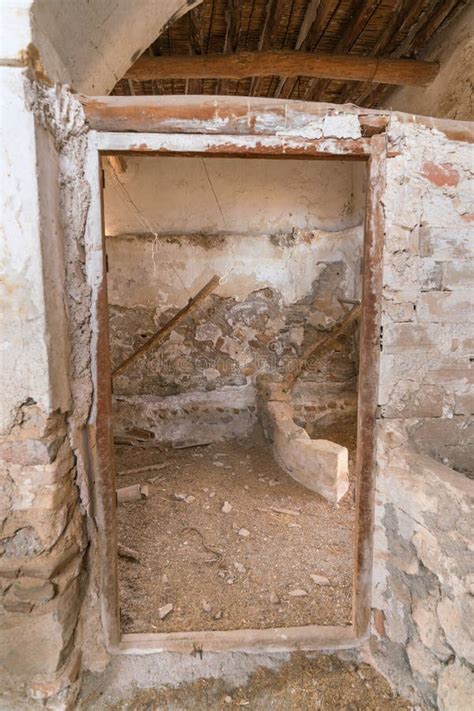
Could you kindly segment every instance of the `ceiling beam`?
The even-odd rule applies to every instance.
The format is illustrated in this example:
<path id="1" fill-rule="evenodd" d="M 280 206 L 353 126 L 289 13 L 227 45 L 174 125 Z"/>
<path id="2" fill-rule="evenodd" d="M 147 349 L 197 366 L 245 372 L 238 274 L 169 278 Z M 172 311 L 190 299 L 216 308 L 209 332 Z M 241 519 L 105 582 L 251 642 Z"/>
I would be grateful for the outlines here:
<path id="1" fill-rule="evenodd" d="M 275 45 L 282 16 L 286 5 L 285 0 L 267 0 L 265 20 L 259 42 L 258 49 L 260 52 L 272 49 Z M 253 96 L 259 96 L 262 90 L 262 77 L 266 75 L 253 75 L 249 93 Z"/>
<path id="2" fill-rule="evenodd" d="M 431 14 L 440 0 L 431 0 L 427 6 L 425 0 L 415 0 L 408 4 L 404 3 L 400 19 L 400 23 L 395 31 L 391 36 L 386 46 L 385 50 L 391 58 L 398 58 L 407 53 L 411 52 L 415 47 L 416 37 L 418 33 L 429 20 Z M 387 95 L 386 86 L 376 86 L 368 83 L 363 92 L 357 94 L 356 103 L 366 105 L 372 106 L 383 101 Z"/>
<path id="3" fill-rule="evenodd" d="M 439 67 L 437 63 L 414 60 L 394 59 L 361 56 L 313 54 L 306 52 L 268 50 L 260 52 L 245 52 L 234 54 L 222 55 L 141 57 L 128 71 L 125 76 L 130 80 L 140 81 L 162 79 L 241 79 L 249 77 L 260 77 L 276 75 L 292 77 L 303 76 L 352 81 L 360 81 L 403 85 L 428 86 L 437 75 Z"/>
<path id="4" fill-rule="evenodd" d="M 308 5 L 302 22 L 300 28 L 294 49 L 299 50 L 303 47 L 309 32 L 316 18 L 317 13 L 321 0 L 310 0 Z M 274 94 L 274 98 L 278 98 L 280 96 L 288 77 L 281 77 Z"/>
<path id="5" fill-rule="evenodd" d="M 344 54 L 349 52 L 357 41 L 375 12 L 383 0 L 360 0 L 354 16 L 347 25 L 345 30 L 338 41 L 334 49 L 335 54 L 339 53 Z M 314 80 L 310 82 L 307 88 L 305 96 L 305 100 L 320 100 L 331 81 L 327 79 L 325 80 Z"/>
<path id="6" fill-rule="evenodd" d="M 191 56 L 201 56 L 203 53 L 203 41 L 202 18 L 202 5 L 198 5 L 187 13 L 189 26 L 189 48 Z M 186 81 L 186 94 L 202 94 L 202 82 L 198 79 L 190 79 Z"/>
<path id="7" fill-rule="evenodd" d="M 337 10 L 339 3 L 334 4 L 334 0 L 320 0 L 316 5 L 316 11 L 311 23 L 308 22 L 308 26 L 299 46 L 294 48 L 298 50 L 313 52 L 316 48 L 330 21 Z M 297 78 L 288 78 L 278 93 L 281 98 L 290 98 L 297 82 Z M 305 16 L 303 24 L 307 21 Z"/>
<path id="8" fill-rule="evenodd" d="M 237 52 L 240 37 L 243 0 L 227 0 L 225 9 L 226 31 L 223 52 L 225 54 L 233 54 Z M 227 95 L 229 92 L 230 84 L 228 80 L 223 80 L 220 85 L 220 93 Z"/>

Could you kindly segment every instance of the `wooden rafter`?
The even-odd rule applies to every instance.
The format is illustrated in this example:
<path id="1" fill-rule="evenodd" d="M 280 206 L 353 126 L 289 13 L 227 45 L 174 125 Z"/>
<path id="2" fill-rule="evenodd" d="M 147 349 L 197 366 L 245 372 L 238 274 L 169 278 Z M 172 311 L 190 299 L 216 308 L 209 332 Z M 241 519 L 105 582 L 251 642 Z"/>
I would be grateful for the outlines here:
<path id="1" fill-rule="evenodd" d="M 350 51 L 365 28 L 373 15 L 377 10 L 383 0 L 360 0 L 355 16 L 352 21 L 348 24 L 345 31 L 340 38 L 334 49 L 335 54 L 340 53 L 344 54 Z M 317 98 L 320 101 L 331 80 L 314 80 L 310 82 L 306 92 L 305 99 L 310 100 Z"/>
<path id="2" fill-rule="evenodd" d="M 188 12 L 189 30 L 189 47 L 191 56 L 201 56 L 203 53 L 203 42 L 202 19 L 202 5 L 198 5 Z M 202 82 L 198 79 L 193 78 L 186 81 L 186 93 L 194 94 L 198 94 L 202 93 Z"/>
<path id="3" fill-rule="evenodd" d="M 406 14 L 403 18 L 397 31 L 392 37 L 387 46 L 387 52 L 392 57 L 396 58 L 410 52 L 415 45 L 417 33 L 430 21 L 430 14 L 435 8 L 439 0 L 433 0 L 426 6 L 426 0 L 416 0 L 416 2 L 408 5 Z M 357 100 L 371 107 L 376 102 L 382 102 L 387 94 L 385 86 L 379 86 L 369 85 L 368 91 Z"/>
<path id="4" fill-rule="evenodd" d="M 227 0 L 225 9 L 226 31 L 224 45 L 223 54 L 232 54 L 236 53 L 238 48 L 241 28 L 242 13 L 243 5 L 243 0 Z M 229 94 L 229 81 L 223 80 L 220 84 L 220 93 L 225 94 Z"/>
<path id="5" fill-rule="evenodd" d="M 258 48 L 260 52 L 272 49 L 274 46 L 283 13 L 285 6 L 285 0 L 267 0 L 265 20 L 263 29 L 260 38 Z M 262 87 L 262 75 L 254 75 L 250 87 L 250 95 L 255 96 L 260 95 Z"/>
<path id="6" fill-rule="evenodd" d="M 300 50 L 303 46 L 310 30 L 315 20 L 318 8 L 322 0 L 310 0 L 305 13 L 298 35 L 295 45 L 295 51 Z M 278 98 L 280 96 L 288 77 L 281 77 L 274 94 L 274 98 Z"/>
<path id="7" fill-rule="evenodd" d="M 308 52 L 278 51 L 269 50 L 258 52 L 245 52 L 229 55 L 173 56 L 151 58 L 143 57 L 135 63 L 127 73 L 128 78 L 140 81 L 155 79 L 204 79 L 221 78 L 242 79 L 250 76 L 259 77 L 275 75 L 292 77 L 305 76 L 331 79 L 425 86 L 433 80 L 438 71 L 438 65 L 432 62 L 340 55 L 313 54 Z"/>
<path id="8" fill-rule="evenodd" d="M 303 39 L 300 45 L 297 49 L 313 52 L 316 48 L 328 25 L 336 11 L 333 0 L 321 0 L 317 4 L 316 11 L 312 22 L 309 26 Z M 297 82 L 297 78 L 288 78 L 281 89 L 279 95 L 282 98 L 291 98 Z"/>

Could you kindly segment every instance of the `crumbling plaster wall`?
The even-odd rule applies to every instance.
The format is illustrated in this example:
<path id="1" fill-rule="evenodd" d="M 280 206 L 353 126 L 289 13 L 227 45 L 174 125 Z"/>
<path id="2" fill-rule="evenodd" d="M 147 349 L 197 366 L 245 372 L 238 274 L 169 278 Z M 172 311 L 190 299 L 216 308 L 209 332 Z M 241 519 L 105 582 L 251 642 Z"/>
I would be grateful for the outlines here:
<path id="1" fill-rule="evenodd" d="M 472 145 L 448 140 L 439 130 L 401 124 L 396 118 L 391 123 L 385 187 L 384 195 L 385 229 L 382 318 L 383 336 L 380 377 L 373 587 L 374 626 L 371 647 L 380 668 L 405 693 L 443 711 L 469 709 L 473 697 L 474 604 L 473 590 L 474 560 L 472 548 L 474 481 L 447 466 L 466 471 L 472 463 L 474 398 L 472 389 L 474 332 L 473 317 L 473 178 Z"/>
<path id="2" fill-rule="evenodd" d="M 225 277 L 214 293 L 172 332 L 169 339 L 132 364 L 114 380 L 115 430 L 119 441 L 172 441 L 229 438 L 245 434 L 256 420 L 255 379 L 259 371 L 285 375 L 305 348 L 342 317 L 346 309 L 337 299 L 360 297 L 365 179 L 364 165 L 350 162 L 179 158 L 173 159 L 127 159 L 127 171 L 117 176 L 107 171 L 105 197 L 112 366 L 120 364 L 195 294 L 214 273 Z M 307 370 L 303 379 L 354 389 L 355 383 L 354 349 L 351 335 L 341 340 L 339 351 L 320 360 Z M 122 183 L 147 223 L 157 231 L 156 235 L 120 233 L 137 227 L 138 215 L 118 182 Z"/>

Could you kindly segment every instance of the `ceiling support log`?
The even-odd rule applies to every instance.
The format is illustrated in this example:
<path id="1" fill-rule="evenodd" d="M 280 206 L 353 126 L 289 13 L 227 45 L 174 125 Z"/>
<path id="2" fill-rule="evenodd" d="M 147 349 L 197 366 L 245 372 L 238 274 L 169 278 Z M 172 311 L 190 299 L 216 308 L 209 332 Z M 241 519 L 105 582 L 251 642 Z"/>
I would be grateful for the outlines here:
<path id="1" fill-rule="evenodd" d="M 127 71 L 126 79 L 140 81 L 162 79 L 239 79 L 277 75 L 291 77 L 303 76 L 344 81 L 359 81 L 401 85 L 427 86 L 436 77 L 439 68 L 437 63 L 412 60 L 341 55 L 328 55 L 291 51 L 262 51 L 223 55 L 142 57 Z"/>

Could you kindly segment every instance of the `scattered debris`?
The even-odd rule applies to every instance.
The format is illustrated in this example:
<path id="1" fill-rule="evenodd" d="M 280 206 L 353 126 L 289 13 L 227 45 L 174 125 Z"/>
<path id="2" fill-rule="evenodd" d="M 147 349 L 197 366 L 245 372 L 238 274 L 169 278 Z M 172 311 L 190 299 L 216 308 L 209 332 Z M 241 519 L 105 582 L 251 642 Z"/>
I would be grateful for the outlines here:
<path id="1" fill-rule="evenodd" d="M 183 501 L 186 503 L 192 503 L 195 499 L 195 497 L 191 495 L 178 494 L 174 493 L 176 494 L 173 494 L 174 499 L 178 501 Z"/>
<path id="2" fill-rule="evenodd" d="M 324 576 L 315 574 L 310 574 L 310 577 L 315 584 L 322 586 L 328 586 L 331 584 L 328 578 Z"/>
<path id="3" fill-rule="evenodd" d="M 236 569 L 239 573 L 244 574 L 246 571 L 246 569 L 244 565 L 239 562 L 235 561 L 233 564 Z"/>
<path id="4" fill-rule="evenodd" d="M 205 600 L 202 600 L 202 608 L 204 612 L 209 613 L 211 612 L 212 607 L 210 603 Z"/>
<path id="5" fill-rule="evenodd" d="M 169 466 L 169 462 L 161 462 L 163 463 L 149 465 L 147 466 L 129 469 L 117 471 L 117 476 L 126 475 L 138 474 L 153 470 L 160 470 L 168 466 Z"/>
<path id="6" fill-rule="evenodd" d="M 173 603 L 169 603 L 164 606 L 159 608 L 158 611 L 160 621 L 161 620 L 163 620 L 172 612 L 173 608 Z"/>
<path id="7" fill-rule="evenodd" d="M 124 545 L 119 543 L 117 546 L 117 552 L 119 557 L 125 558 L 137 562 L 141 562 L 138 552 Z"/>
<path id="8" fill-rule="evenodd" d="M 307 591 L 303 589 L 296 589 L 289 591 L 288 594 L 291 597 L 304 597 L 308 595 Z"/>
<path id="9" fill-rule="evenodd" d="M 192 532 L 196 533 L 199 537 L 202 545 L 205 550 L 213 554 L 216 558 L 206 560 L 205 563 L 213 563 L 218 562 L 223 558 L 223 554 L 216 550 L 210 547 L 205 543 L 202 533 L 197 529 L 193 527 L 186 527 L 181 530 L 182 535 L 187 532 Z"/>
<path id="10" fill-rule="evenodd" d="M 273 604 L 280 604 L 281 601 L 280 598 L 276 592 L 272 591 L 270 594 L 270 603 Z"/>
<path id="11" fill-rule="evenodd" d="M 283 508 L 271 506 L 272 507 L 266 508 L 258 508 L 257 510 L 261 512 L 271 512 L 285 515 L 294 516 L 299 516 L 301 512 L 300 511 Z"/>
<path id="12" fill-rule="evenodd" d="M 159 475 L 148 479 L 148 483 L 153 484 L 155 484 L 159 482 L 164 480 L 164 476 L 163 475 Z"/>
<path id="13" fill-rule="evenodd" d="M 242 537 L 246 537 L 250 536 L 250 532 L 246 529 L 244 528 L 240 528 L 238 531 L 238 535 Z"/>
<path id="14" fill-rule="evenodd" d="M 232 509 L 232 505 L 227 501 L 225 501 L 221 509 L 222 512 L 226 514 L 229 513 Z"/>
<path id="15" fill-rule="evenodd" d="M 145 498 L 149 497 L 149 488 L 147 484 L 136 484 L 118 489 L 116 491 L 116 496 L 117 504 L 136 501 Z"/>

